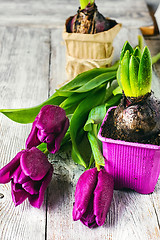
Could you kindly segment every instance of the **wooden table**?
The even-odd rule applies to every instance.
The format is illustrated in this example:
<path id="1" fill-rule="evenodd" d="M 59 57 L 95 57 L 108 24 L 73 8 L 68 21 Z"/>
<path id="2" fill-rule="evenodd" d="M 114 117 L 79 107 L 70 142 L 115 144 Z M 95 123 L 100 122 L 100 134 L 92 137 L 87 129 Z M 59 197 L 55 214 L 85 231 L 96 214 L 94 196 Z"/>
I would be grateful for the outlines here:
<path id="1" fill-rule="evenodd" d="M 44 203 L 40 209 L 36 209 L 30 206 L 28 200 L 19 206 L 15 208 L 11 198 L 10 188 L 10 184 L 0 185 L 0 191 L 4 196 L 0 201 L 0 240 L 7 240 L 95 240 L 99 239 L 106 240 L 156 240 L 160 239 L 160 182 L 158 181 L 154 192 L 149 195 L 142 195 L 132 191 L 114 191 L 112 204 L 104 225 L 96 229 L 89 229 L 79 222 L 73 222 L 72 217 L 72 210 L 74 199 L 74 192 L 76 183 L 80 175 L 84 169 L 74 164 L 69 153 L 60 151 L 58 154 L 49 156 L 54 165 L 54 172 L 52 181 L 46 193 Z M 65 1 L 51 0 L 7 0 L 0 0 L 0 108 L 15 108 L 28 107 L 36 105 L 48 98 L 55 90 L 58 86 L 66 80 L 65 65 L 65 46 L 62 37 L 62 33 L 65 19 L 69 16 L 74 14 L 80 2 L 72 0 Z M 151 26 L 153 23 L 144 0 L 136 0 L 132 1 L 126 0 L 108 1 L 96 0 L 100 10 L 105 16 L 112 17 L 124 25 L 114 42 L 115 52 L 115 60 L 118 59 L 124 41 L 128 40 L 133 45 L 137 44 L 137 35 L 140 34 L 139 27 L 144 26 Z M 0 117 L 0 168 L 6 164 L 24 147 L 25 141 L 31 128 L 31 124 L 23 125 L 13 122 L 1 114 Z M 156 36 L 146 38 L 146 43 L 149 47 L 152 54 L 160 53 L 160 36 Z M 160 63 L 154 65 L 153 87 L 156 95 L 158 96 L 160 92 L 160 72 Z"/>

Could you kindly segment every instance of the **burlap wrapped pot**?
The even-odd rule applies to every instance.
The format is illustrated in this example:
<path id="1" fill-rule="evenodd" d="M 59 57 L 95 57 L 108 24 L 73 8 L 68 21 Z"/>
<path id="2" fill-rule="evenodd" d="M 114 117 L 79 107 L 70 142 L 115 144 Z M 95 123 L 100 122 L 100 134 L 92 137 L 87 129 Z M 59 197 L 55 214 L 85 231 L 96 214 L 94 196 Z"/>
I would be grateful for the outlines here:
<path id="1" fill-rule="evenodd" d="M 116 36 L 121 28 L 121 24 L 117 24 L 112 28 L 107 31 L 102 32 L 94 34 L 69 33 L 66 30 L 66 26 L 63 34 L 63 38 L 65 42 L 66 46 L 66 64 L 67 80 L 69 81 L 71 80 L 79 74 L 83 72 L 91 69 L 97 67 L 97 68 L 110 66 L 112 62 L 114 48 L 113 47 L 113 41 Z M 67 19 L 66 23 L 70 20 L 68 19 Z"/>

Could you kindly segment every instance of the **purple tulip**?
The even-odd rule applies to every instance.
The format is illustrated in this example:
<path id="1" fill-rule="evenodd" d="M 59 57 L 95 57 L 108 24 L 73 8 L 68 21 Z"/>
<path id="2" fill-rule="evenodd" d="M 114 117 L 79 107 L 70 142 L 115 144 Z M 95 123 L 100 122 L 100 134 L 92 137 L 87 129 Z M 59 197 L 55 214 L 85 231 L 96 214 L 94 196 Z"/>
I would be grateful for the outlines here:
<path id="1" fill-rule="evenodd" d="M 104 223 L 112 201 L 114 184 L 113 177 L 107 173 L 104 169 L 97 171 L 97 168 L 93 168 L 84 172 L 80 177 L 76 186 L 75 197 L 75 201 L 73 209 L 73 220 L 75 221 L 80 220 L 82 223 L 90 228 L 103 225 Z"/>
<path id="2" fill-rule="evenodd" d="M 59 150 L 61 142 L 69 126 L 69 122 L 68 118 L 67 118 L 64 110 L 58 106 L 51 105 L 47 105 L 43 107 L 42 107 L 34 122 L 33 123 L 31 131 L 26 142 L 26 148 L 30 148 L 38 146 L 41 142 L 47 143 L 47 148 L 50 152 L 54 154 L 55 153 Z"/>
<path id="3" fill-rule="evenodd" d="M 9 163 L 0 170 L 0 183 L 6 184 L 11 180 L 11 188 L 12 198 L 15 205 L 16 206 L 20 204 L 28 197 L 30 203 L 33 207 L 40 208 L 44 199 L 44 194 L 47 187 L 51 180 L 53 171 L 53 166 L 49 163 L 47 158 L 45 154 L 38 149 L 34 147 L 33 148 L 25 150 L 20 151 Z"/>

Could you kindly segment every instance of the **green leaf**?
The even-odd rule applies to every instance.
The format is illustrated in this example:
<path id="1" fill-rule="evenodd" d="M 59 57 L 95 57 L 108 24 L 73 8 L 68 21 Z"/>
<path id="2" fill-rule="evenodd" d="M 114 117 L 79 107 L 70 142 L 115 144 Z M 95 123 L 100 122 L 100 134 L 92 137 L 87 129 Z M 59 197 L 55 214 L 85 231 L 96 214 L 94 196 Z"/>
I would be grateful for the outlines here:
<path id="1" fill-rule="evenodd" d="M 86 164 L 81 154 L 78 146 L 79 142 L 78 137 L 80 129 L 81 131 L 87 119 L 89 113 L 92 108 L 98 105 L 102 104 L 102 103 L 104 99 L 105 91 L 105 87 L 101 87 L 92 93 L 87 96 L 78 106 L 75 111 L 71 119 L 70 126 L 70 134 L 73 148 L 73 152 L 77 154 L 76 155 L 78 159 L 76 162 L 80 162 L 78 163 L 86 167 Z M 74 155 L 75 157 L 75 154 Z"/>
<path id="2" fill-rule="evenodd" d="M 100 75 L 93 78 L 93 79 L 89 81 L 81 87 L 75 90 L 71 90 L 78 93 L 90 91 L 96 88 L 106 82 L 112 80 L 116 78 L 116 71 L 112 71 L 114 72 L 109 72 L 100 74 Z"/>
<path id="3" fill-rule="evenodd" d="M 56 89 L 56 94 L 59 96 L 66 97 L 66 98 L 71 96 L 73 93 L 69 91 L 61 91 L 61 89 Z"/>
<path id="4" fill-rule="evenodd" d="M 139 60 L 140 62 L 141 56 L 141 51 L 139 47 L 137 46 L 134 51 L 133 54 L 133 56 L 137 57 Z"/>
<path id="5" fill-rule="evenodd" d="M 61 145 L 61 146 L 64 145 L 70 141 L 70 130 L 68 129 L 67 133 L 65 135 L 62 140 Z"/>
<path id="6" fill-rule="evenodd" d="M 146 46 L 143 51 L 143 52 L 140 63 L 139 68 L 138 76 L 139 88 L 140 94 L 139 96 L 145 95 L 147 93 L 151 91 L 152 72 L 152 61 L 151 57 L 150 52 L 147 46 Z"/>
<path id="7" fill-rule="evenodd" d="M 118 105 L 122 96 L 122 94 L 118 94 L 114 96 L 109 100 L 105 103 L 105 107 L 108 109 L 110 107 Z"/>
<path id="8" fill-rule="evenodd" d="M 119 86 L 113 90 L 113 95 L 121 94 L 122 96 L 122 88 Z"/>
<path id="9" fill-rule="evenodd" d="M 62 91 L 71 91 L 77 89 L 81 87 L 97 76 L 107 72 L 111 72 L 115 69 L 113 69 L 114 65 L 112 67 L 108 68 L 95 68 L 82 73 L 78 75 L 71 81 L 63 86 L 58 90 L 59 92 Z"/>
<path id="10" fill-rule="evenodd" d="M 113 95 L 113 92 L 118 86 L 117 80 L 113 80 L 112 82 L 108 82 L 108 83 L 105 96 L 104 101 L 105 102 L 110 99 Z"/>
<path id="11" fill-rule="evenodd" d="M 129 66 L 129 72 L 130 82 L 132 93 L 132 97 L 138 97 L 139 95 L 139 88 L 138 75 L 139 67 L 139 63 L 134 55 L 132 57 L 131 55 Z"/>
<path id="12" fill-rule="evenodd" d="M 85 9 L 89 3 L 91 4 L 95 1 L 91 0 L 80 0 L 80 2 L 81 10 Z"/>
<path id="13" fill-rule="evenodd" d="M 116 78 L 117 76 L 117 81 L 119 85 L 119 86 L 122 90 L 121 76 L 121 66 L 120 64 L 117 71 L 117 75 Z"/>
<path id="14" fill-rule="evenodd" d="M 58 96 L 55 94 L 47 100 L 41 104 L 37 106 L 29 108 L 13 109 L 0 109 L 1 114 L 2 113 L 10 119 L 16 122 L 25 124 L 30 123 L 32 123 L 35 119 L 35 118 L 43 106 L 48 105 L 58 105 L 66 98 Z"/>
<path id="15" fill-rule="evenodd" d="M 90 131 L 92 130 L 92 126 L 93 124 L 97 124 L 102 122 L 105 116 L 106 112 L 106 108 L 104 104 L 103 105 L 97 106 L 93 108 L 92 108 L 90 112 L 86 123 L 85 122 L 84 130 L 86 131 Z"/>
<path id="16" fill-rule="evenodd" d="M 133 49 L 131 45 L 130 45 L 128 41 L 127 40 L 123 46 L 122 50 L 121 51 L 120 58 L 120 62 L 121 62 L 127 50 L 128 51 L 129 51 L 130 54 L 132 54 L 134 50 Z"/>
<path id="17" fill-rule="evenodd" d="M 73 94 L 62 102 L 59 106 L 65 110 L 73 106 L 74 105 L 78 106 L 76 105 L 83 100 L 87 95 L 89 93 L 73 93 Z"/>
<path id="18" fill-rule="evenodd" d="M 78 164 L 83 166 L 83 167 L 87 168 L 87 166 L 85 162 L 79 152 L 80 151 L 75 150 L 74 146 L 72 146 L 72 149 L 71 156 L 74 162 Z"/>
<path id="19" fill-rule="evenodd" d="M 88 166 L 86 170 L 91 168 L 92 165 L 94 161 L 94 157 L 92 152 Z"/>
<path id="20" fill-rule="evenodd" d="M 77 143 L 78 147 L 78 152 L 77 149 L 76 150 L 72 144 L 72 155 L 74 162 L 75 162 L 85 167 L 86 169 L 89 164 L 92 153 L 91 147 L 87 136 L 86 132 L 83 131 L 83 136 L 79 136 L 79 132 L 78 135 L 78 139 Z M 83 161 L 80 160 L 84 159 L 83 160 Z M 81 132 L 82 134 L 82 131 Z"/>
<path id="21" fill-rule="evenodd" d="M 131 85 L 130 87 L 129 71 L 130 54 L 130 53 L 128 49 L 125 53 L 123 58 L 121 62 L 120 74 L 120 78 L 122 86 L 122 88 L 126 96 L 132 96 Z"/>
<path id="22" fill-rule="evenodd" d="M 91 145 L 92 152 L 96 163 L 99 165 L 104 166 L 105 164 L 104 158 L 102 154 L 98 143 L 98 139 L 96 137 L 93 132 L 88 132 L 88 138 Z"/>

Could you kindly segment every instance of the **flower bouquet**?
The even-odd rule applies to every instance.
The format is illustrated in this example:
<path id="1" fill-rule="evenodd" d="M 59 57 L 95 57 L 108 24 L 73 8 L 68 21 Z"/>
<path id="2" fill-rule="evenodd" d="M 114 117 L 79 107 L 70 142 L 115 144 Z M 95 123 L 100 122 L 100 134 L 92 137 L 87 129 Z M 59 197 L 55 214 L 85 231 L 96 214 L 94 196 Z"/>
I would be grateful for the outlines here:
<path id="1" fill-rule="evenodd" d="M 102 14 L 100 14 L 94 1 L 84 0 L 80 1 L 81 6 L 78 11 L 76 15 L 70 17 L 66 20 L 65 29 L 63 33 L 63 37 L 65 41 L 66 47 L 66 69 L 68 80 L 70 80 L 77 76 L 80 73 L 88 70 L 93 68 L 106 67 L 111 65 L 113 56 L 113 41 L 116 36 L 121 28 L 121 24 L 119 24 L 114 20 L 105 18 Z"/>
<path id="2" fill-rule="evenodd" d="M 71 81 L 55 91 L 53 95 L 45 101 L 37 106 L 29 108 L 17 109 L 0 109 L 0 112 L 13 121 L 23 124 L 32 123 L 32 127 L 25 144 L 25 149 L 21 150 L 9 163 L 0 170 L 0 183 L 5 184 L 11 182 L 12 199 L 16 207 L 27 198 L 33 207 L 40 208 L 43 202 L 45 191 L 51 180 L 54 175 L 53 167 L 47 158 L 48 154 L 55 154 L 60 148 L 64 150 L 70 149 L 72 158 L 75 163 L 83 166 L 85 171 L 78 180 L 75 192 L 75 202 L 73 208 L 73 220 L 79 220 L 89 228 L 103 225 L 110 207 L 113 195 L 113 190 L 115 183 L 120 188 L 126 186 L 143 193 L 148 193 L 153 191 L 159 172 L 159 127 L 160 105 L 159 101 L 154 98 L 150 89 L 151 81 L 151 58 L 148 48 L 144 48 L 143 54 L 138 47 L 134 50 L 127 42 L 121 52 L 120 62 L 115 63 L 112 67 L 104 68 L 96 68 L 80 74 Z M 106 142 L 102 139 L 107 139 L 102 132 L 106 129 L 112 129 L 111 126 L 103 128 L 111 112 L 113 113 L 110 123 L 116 130 L 118 139 L 129 135 L 131 142 L 133 136 L 142 143 L 126 142 L 126 139 L 109 141 L 118 141 L 118 147 L 113 148 L 110 146 L 105 147 Z M 104 122 L 98 136 L 103 142 L 103 156 L 101 150 L 101 143 L 98 139 L 97 134 L 104 118 Z M 159 53 L 156 57 L 152 58 L 152 63 L 157 61 L 160 57 Z M 123 89 L 123 95 L 116 80 L 117 74 L 119 84 Z M 141 144 L 135 151 L 133 147 L 129 150 L 131 145 L 137 146 Z M 107 119 L 105 118 L 107 109 L 114 106 L 107 114 Z M 126 144 L 126 150 L 120 147 Z M 126 185 L 129 181 L 132 185 Z M 130 134 L 123 134 L 127 131 Z M 117 168 L 115 162 L 120 167 Z M 148 182 L 145 180 L 148 176 Z M 136 184 L 139 180 L 140 184 Z M 115 155 L 116 162 L 114 160 Z"/>

